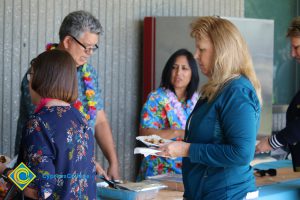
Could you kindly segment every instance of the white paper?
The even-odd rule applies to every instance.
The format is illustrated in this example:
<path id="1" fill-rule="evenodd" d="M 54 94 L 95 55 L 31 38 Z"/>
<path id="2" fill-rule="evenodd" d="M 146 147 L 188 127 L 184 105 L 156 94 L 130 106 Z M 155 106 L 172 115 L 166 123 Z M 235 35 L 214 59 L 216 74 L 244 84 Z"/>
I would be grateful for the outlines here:
<path id="1" fill-rule="evenodd" d="M 162 151 L 160 151 L 155 149 L 149 148 L 140 147 L 136 147 L 134 150 L 134 154 L 142 154 L 146 157 L 150 155 L 157 155 L 155 154 Z"/>

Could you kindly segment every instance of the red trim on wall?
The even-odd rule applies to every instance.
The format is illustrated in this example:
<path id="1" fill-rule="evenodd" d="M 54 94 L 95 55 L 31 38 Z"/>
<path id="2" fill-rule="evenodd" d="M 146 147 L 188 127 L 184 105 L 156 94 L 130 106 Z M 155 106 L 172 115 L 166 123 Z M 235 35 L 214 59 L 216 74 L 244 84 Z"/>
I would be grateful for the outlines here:
<path id="1" fill-rule="evenodd" d="M 145 17 L 144 20 L 144 39 L 143 44 L 144 42 L 143 57 L 143 91 L 142 96 L 143 94 L 142 104 L 146 101 L 148 94 L 154 89 L 155 79 L 155 46 L 156 26 L 156 22 L 155 17 Z"/>

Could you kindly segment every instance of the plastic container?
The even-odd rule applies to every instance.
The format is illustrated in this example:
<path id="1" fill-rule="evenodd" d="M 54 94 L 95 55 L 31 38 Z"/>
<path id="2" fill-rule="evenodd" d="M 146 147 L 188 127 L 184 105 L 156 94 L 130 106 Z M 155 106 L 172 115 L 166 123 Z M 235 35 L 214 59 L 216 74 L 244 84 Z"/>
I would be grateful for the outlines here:
<path id="1" fill-rule="evenodd" d="M 158 182 L 150 181 L 147 180 L 139 183 L 132 183 L 128 184 L 128 190 L 120 189 L 116 189 L 109 187 L 104 187 L 98 184 L 97 185 L 97 197 L 101 199 L 102 200 L 147 200 L 154 199 L 157 195 L 160 189 L 168 187 Z M 123 187 L 126 187 L 126 184 L 122 184 Z"/>
<path id="2" fill-rule="evenodd" d="M 184 189 L 183 182 L 181 174 L 163 174 L 159 175 L 147 177 L 146 178 L 150 180 L 157 181 L 167 186 L 168 188 L 168 190 L 182 191 L 183 193 Z"/>

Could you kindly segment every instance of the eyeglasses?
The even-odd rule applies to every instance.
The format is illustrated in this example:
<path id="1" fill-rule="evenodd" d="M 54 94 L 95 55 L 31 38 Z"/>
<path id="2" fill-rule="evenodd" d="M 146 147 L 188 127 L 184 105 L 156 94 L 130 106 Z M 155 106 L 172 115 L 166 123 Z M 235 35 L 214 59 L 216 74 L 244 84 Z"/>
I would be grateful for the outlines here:
<path id="1" fill-rule="evenodd" d="M 294 25 L 292 26 L 291 26 L 287 29 L 290 31 L 294 29 L 298 29 L 296 30 L 300 31 L 300 25 Z"/>
<path id="2" fill-rule="evenodd" d="M 30 81 L 31 77 L 33 74 L 33 72 L 27 72 L 26 75 L 28 81 Z"/>
<path id="3" fill-rule="evenodd" d="M 78 44 L 84 48 L 85 53 L 88 53 L 96 51 L 98 49 L 98 45 L 96 43 L 94 47 L 87 47 L 74 37 L 75 36 L 70 35 L 69 36 L 73 38 L 71 39 L 74 39 Z"/>
<path id="4" fill-rule="evenodd" d="M 272 169 L 262 170 L 256 168 L 254 169 L 255 173 L 254 172 L 255 176 L 262 177 L 267 175 L 272 176 L 276 176 L 277 174 L 277 173 L 276 169 Z"/>
<path id="5" fill-rule="evenodd" d="M 31 60 L 30 63 L 30 67 L 27 72 L 26 75 L 27 80 L 30 81 L 31 77 L 33 73 L 32 71 L 34 71 L 32 69 L 34 64 L 35 64 L 37 59 L 35 58 Z"/>

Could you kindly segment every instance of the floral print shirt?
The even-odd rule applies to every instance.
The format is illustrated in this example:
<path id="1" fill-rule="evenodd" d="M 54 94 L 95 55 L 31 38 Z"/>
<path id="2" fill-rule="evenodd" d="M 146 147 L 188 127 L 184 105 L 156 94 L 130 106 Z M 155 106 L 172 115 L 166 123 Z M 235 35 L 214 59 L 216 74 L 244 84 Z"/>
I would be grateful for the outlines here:
<path id="1" fill-rule="evenodd" d="M 96 173 L 94 161 L 95 161 L 94 152 L 94 138 L 91 129 L 88 125 L 86 120 L 78 110 L 70 106 L 55 106 L 49 107 L 45 106 L 39 111 L 31 116 L 23 130 L 22 135 L 21 148 L 19 154 L 19 162 L 21 161 L 37 176 L 28 186 L 37 189 L 39 198 L 45 199 L 48 195 L 48 199 L 96 199 L 96 188 L 95 177 Z"/>
<path id="2" fill-rule="evenodd" d="M 188 117 L 192 111 L 199 98 L 199 94 L 195 93 L 192 98 L 184 102 L 180 102 L 175 94 L 171 91 L 163 88 L 159 88 L 155 91 L 150 93 L 147 100 L 142 109 L 141 114 L 141 119 L 140 126 L 143 128 L 166 129 L 178 129 L 184 130 L 186 123 Z M 143 159 L 139 173 L 137 179 L 139 181 L 144 179 L 148 176 L 153 176 L 168 173 L 172 173 L 181 174 L 182 158 L 170 159 L 160 157 L 152 156 L 148 156 Z"/>

